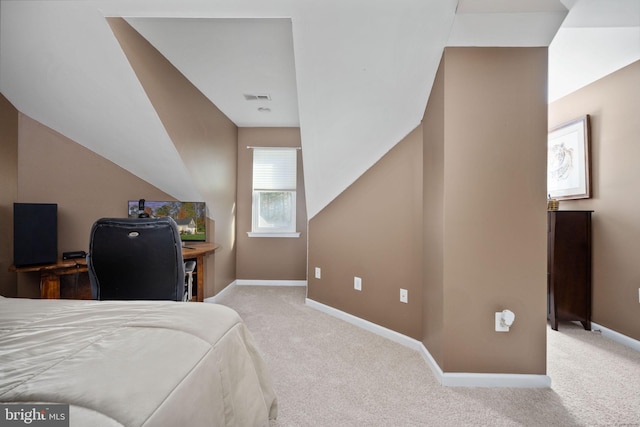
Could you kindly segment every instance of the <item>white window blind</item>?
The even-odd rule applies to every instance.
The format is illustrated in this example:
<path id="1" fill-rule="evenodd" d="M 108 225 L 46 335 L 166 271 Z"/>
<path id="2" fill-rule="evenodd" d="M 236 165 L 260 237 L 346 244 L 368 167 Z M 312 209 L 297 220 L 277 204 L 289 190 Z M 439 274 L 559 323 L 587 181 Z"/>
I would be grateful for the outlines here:
<path id="1" fill-rule="evenodd" d="M 253 187 L 254 191 L 274 190 L 289 191 L 295 191 L 297 178 L 296 169 L 297 149 L 293 148 L 254 148 L 253 153 Z"/>

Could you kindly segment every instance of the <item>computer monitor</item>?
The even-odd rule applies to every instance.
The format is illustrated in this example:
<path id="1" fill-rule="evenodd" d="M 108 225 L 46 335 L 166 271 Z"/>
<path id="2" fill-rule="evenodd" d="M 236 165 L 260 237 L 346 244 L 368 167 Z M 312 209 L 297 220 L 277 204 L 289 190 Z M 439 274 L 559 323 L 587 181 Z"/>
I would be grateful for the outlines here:
<path id="1" fill-rule="evenodd" d="M 202 242 L 206 241 L 206 227 L 207 223 L 206 212 L 206 202 L 163 201 L 137 200 L 128 200 L 128 217 L 138 217 L 142 214 L 146 214 L 150 217 L 170 217 L 175 220 L 178 226 L 180 237 L 183 242 Z M 141 204 L 144 204 L 144 211 L 140 210 Z"/>

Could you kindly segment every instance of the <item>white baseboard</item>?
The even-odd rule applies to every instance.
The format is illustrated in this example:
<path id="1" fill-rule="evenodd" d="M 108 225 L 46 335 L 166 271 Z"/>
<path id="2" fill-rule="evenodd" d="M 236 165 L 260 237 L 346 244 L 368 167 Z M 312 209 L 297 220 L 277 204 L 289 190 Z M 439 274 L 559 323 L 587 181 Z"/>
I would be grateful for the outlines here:
<path id="1" fill-rule="evenodd" d="M 242 286 L 307 286 L 307 280 L 243 280 L 239 279 L 234 282 L 235 285 Z"/>
<path id="2" fill-rule="evenodd" d="M 203 302 L 208 303 L 217 303 L 218 299 L 225 293 L 233 287 L 236 283 L 236 280 L 228 285 L 214 296 L 210 297 L 204 299 Z"/>
<path id="3" fill-rule="evenodd" d="M 640 352 L 640 341 L 636 340 L 632 338 L 615 331 L 607 328 L 598 324 L 591 322 L 591 331 L 601 331 L 602 335 L 610 339 L 628 347 L 632 349 Z"/>
<path id="4" fill-rule="evenodd" d="M 306 305 L 352 324 L 368 331 L 376 334 L 417 351 L 423 346 L 421 342 L 392 330 L 373 323 L 350 314 L 307 298 L 305 300 Z"/>
<path id="5" fill-rule="evenodd" d="M 549 388 L 551 384 L 551 378 L 545 375 L 519 374 L 479 373 L 447 373 L 443 371 L 431 355 L 422 342 L 381 326 L 342 311 L 307 298 L 305 302 L 308 306 L 345 321 L 417 351 L 421 354 L 441 385 L 446 386 L 477 387 L 503 387 L 526 388 Z"/>
<path id="6" fill-rule="evenodd" d="M 216 303 L 220 296 L 230 289 L 234 286 L 307 286 L 307 281 L 276 280 L 236 280 L 227 286 L 221 291 L 217 294 L 211 297 L 204 299 L 204 302 L 211 303 Z"/>

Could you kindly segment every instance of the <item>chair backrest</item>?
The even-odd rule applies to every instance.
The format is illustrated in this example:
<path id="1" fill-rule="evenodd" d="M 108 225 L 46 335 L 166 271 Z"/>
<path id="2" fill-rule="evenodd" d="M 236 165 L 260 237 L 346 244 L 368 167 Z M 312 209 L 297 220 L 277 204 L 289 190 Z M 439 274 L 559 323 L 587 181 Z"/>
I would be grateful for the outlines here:
<path id="1" fill-rule="evenodd" d="M 181 301 L 183 297 L 185 276 L 181 243 L 177 226 L 174 220 L 169 217 L 161 218 L 103 218 L 95 222 L 91 230 L 89 252 L 87 260 L 93 299 L 101 300 L 170 300 Z"/>

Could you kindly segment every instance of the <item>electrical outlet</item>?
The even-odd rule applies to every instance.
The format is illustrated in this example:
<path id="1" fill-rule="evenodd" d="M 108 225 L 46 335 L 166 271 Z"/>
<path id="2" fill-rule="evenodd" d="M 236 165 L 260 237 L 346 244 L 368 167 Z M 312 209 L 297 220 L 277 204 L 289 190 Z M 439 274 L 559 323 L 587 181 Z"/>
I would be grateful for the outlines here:
<path id="1" fill-rule="evenodd" d="M 354 277 L 354 289 L 360 291 L 362 290 L 362 279 L 359 277 Z"/>
<path id="2" fill-rule="evenodd" d="M 495 331 L 500 332 L 509 332 L 509 327 L 503 324 L 502 321 L 502 312 L 496 312 L 495 315 Z"/>
<path id="3" fill-rule="evenodd" d="M 400 288 L 400 302 L 407 303 L 408 303 L 408 290 Z"/>
<path id="4" fill-rule="evenodd" d="M 321 277 L 321 268 L 317 267 L 315 267 L 315 277 L 316 279 L 320 279 Z"/>

